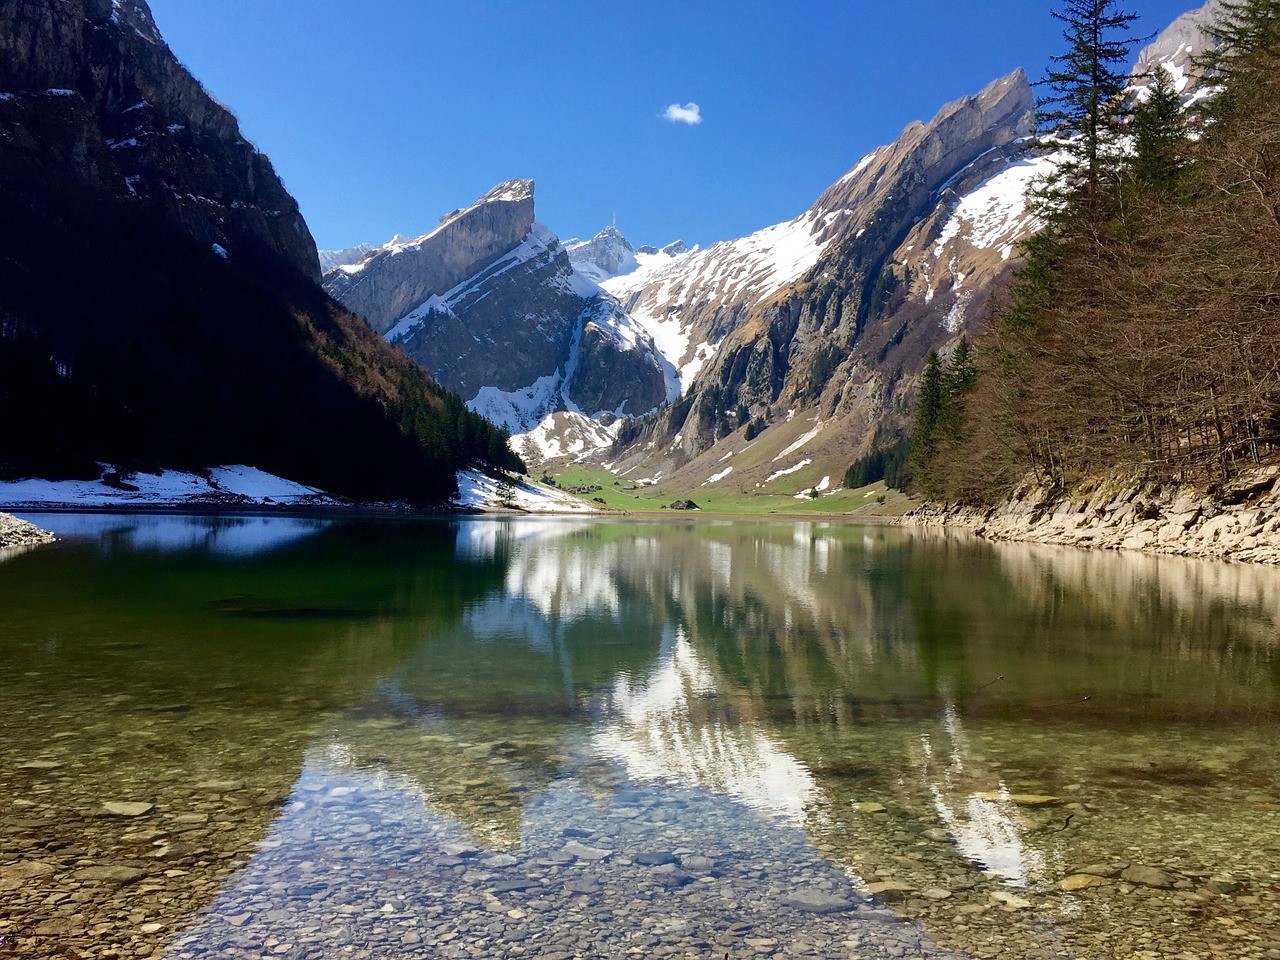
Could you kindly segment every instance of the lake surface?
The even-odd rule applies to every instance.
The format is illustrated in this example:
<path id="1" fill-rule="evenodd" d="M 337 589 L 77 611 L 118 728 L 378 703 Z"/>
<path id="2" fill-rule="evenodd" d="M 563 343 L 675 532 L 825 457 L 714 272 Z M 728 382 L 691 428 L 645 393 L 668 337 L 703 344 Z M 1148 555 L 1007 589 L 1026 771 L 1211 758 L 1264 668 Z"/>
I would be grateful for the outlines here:
<path id="1" fill-rule="evenodd" d="M 0 958 L 769 957 L 1280 957 L 1280 570 L 983 542 L 961 534 L 837 524 L 570 520 L 348 521 L 25 514 L 64 542 L 0 559 Z"/>

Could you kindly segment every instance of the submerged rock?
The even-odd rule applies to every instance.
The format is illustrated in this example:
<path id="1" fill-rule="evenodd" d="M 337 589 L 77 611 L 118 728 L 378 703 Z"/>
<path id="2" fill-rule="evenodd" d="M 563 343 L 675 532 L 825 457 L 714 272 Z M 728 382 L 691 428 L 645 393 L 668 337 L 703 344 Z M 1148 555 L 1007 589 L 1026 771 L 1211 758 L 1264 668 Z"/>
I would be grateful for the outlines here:
<path id="1" fill-rule="evenodd" d="M 1120 877 L 1127 882 L 1157 889 L 1171 889 L 1174 885 L 1175 879 L 1171 874 L 1160 868 L 1140 865 L 1133 865 L 1121 872 Z"/>
<path id="2" fill-rule="evenodd" d="M 111 801 L 103 804 L 102 812 L 106 815 L 129 818 L 135 818 L 147 815 L 154 809 L 154 804 L 146 802 L 127 802 Z"/>
<path id="3" fill-rule="evenodd" d="M 800 890 L 787 895 L 782 898 L 783 905 L 805 912 L 822 914 L 848 911 L 854 907 L 852 903 L 840 897 L 814 890 Z"/>

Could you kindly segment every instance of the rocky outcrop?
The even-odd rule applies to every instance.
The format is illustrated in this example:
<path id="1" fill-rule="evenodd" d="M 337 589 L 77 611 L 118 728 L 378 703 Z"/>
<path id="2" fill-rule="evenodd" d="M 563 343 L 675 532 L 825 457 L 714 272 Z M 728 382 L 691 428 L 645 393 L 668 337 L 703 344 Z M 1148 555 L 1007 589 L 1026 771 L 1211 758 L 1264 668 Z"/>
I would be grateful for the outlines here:
<path id="1" fill-rule="evenodd" d="M 351 265 L 357 263 L 370 253 L 374 252 L 376 248 L 367 243 L 361 243 L 354 246 L 340 250 L 319 250 L 318 255 L 322 274 L 327 273 L 337 267 Z"/>
<path id="2" fill-rule="evenodd" d="M 520 245 L 534 226 L 534 183 L 530 180 L 518 180 L 498 185 L 467 208 L 445 215 L 436 229 L 411 241 L 398 237 L 355 264 L 329 271 L 324 280 L 325 290 L 350 309 L 366 318 L 381 333 L 387 333 L 395 324 L 433 295 L 441 295 L 486 269 Z"/>
<path id="3" fill-rule="evenodd" d="M 1150 44 L 1140 52 L 1134 72 L 1137 77 L 1144 78 L 1152 74 L 1158 66 L 1169 70 L 1176 90 L 1185 94 L 1191 82 L 1200 73 L 1194 62 L 1212 41 L 1206 31 L 1225 11 L 1223 0 L 1209 0 L 1201 7 L 1187 12 L 1178 17 Z"/>
<path id="4" fill-rule="evenodd" d="M 1249 471 L 1227 487 L 1211 495 L 1187 490 L 1154 487 L 1120 477 L 1086 484 L 1065 495 L 1029 482 L 1002 504 L 986 510 L 953 505 L 926 505 L 904 518 L 904 523 L 965 528 L 989 540 L 1030 542 L 1275 564 L 1280 564 L 1280 464 Z"/>
<path id="5" fill-rule="evenodd" d="M 320 274 L 313 240 L 294 199 L 288 194 L 268 159 L 241 135 L 235 116 L 215 101 L 178 61 L 163 42 L 145 0 L 0 0 L 0 174 L 9 190 L 31 191 L 62 179 L 159 212 L 167 220 L 181 224 L 208 248 L 215 244 L 232 256 L 271 257 L 315 280 Z"/>
<path id="6" fill-rule="evenodd" d="M 35 546 L 53 542 L 57 539 L 51 534 L 25 521 L 4 513 L 0 513 L 0 551 L 12 548 Z"/>
<path id="7" fill-rule="evenodd" d="M 655 364 L 652 350 L 621 349 L 613 327 L 591 320 L 583 328 L 576 358 L 567 386 L 567 394 L 580 409 L 601 412 L 610 412 L 619 416 L 644 413 L 660 405 L 666 398 L 662 372 Z"/>
<path id="8" fill-rule="evenodd" d="M 460 282 L 432 289 L 426 302 L 400 318 L 388 336 L 440 382 L 469 399 L 485 387 L 514 392 L 545 376 L 552 376 L 564 365 L 580 323 L 585 301 L 574 288 L 572 272 L 553 235 L 543 230 L 534 231 L 530 220 L 530 230 L 495 262 L 482 256 L 480 269 Z M 378 269 L 376 257 L 366 264 L 371 273 Z"/>

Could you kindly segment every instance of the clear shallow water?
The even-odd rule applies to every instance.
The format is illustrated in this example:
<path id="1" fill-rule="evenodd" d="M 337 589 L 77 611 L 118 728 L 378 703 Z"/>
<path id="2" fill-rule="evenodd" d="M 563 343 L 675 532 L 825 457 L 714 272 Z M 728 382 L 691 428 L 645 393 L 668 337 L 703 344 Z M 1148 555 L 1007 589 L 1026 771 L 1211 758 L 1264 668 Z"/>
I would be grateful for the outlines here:
<path id="1" fill-rule="evenodd" d="M 1280 572 L 1257 568 L 985 543 L 932 533 L 840 525 L 567 521 L 361 522 L 61 515 L 30 518 L 69 539 L 0 563 L 0 955 L 43 956 L 832 956 L 1280 956 Z"/>

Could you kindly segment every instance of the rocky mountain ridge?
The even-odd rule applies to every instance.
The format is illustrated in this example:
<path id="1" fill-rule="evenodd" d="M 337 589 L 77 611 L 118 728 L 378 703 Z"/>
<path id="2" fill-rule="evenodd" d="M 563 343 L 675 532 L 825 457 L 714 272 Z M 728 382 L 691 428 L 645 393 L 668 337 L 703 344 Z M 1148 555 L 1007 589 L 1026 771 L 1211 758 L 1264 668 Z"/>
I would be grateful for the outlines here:
<path id="1" fill-rule="evenodd" d="M 907 429 L 917 374 L 929 349 L 946 350 L 982 324 L 989 299 L 1014 265 L 1018 242 L 1040 227 L 1027 205 L 1027 189 L 1057 160 L 1051 155 L 1028 153 L 1025 148 L 1034 127 L 1034 102 L 1027 79 L 1020 69 L 973 96 L 947 104 L 929 124 L 910 124 L 895 143 L 869 154 L 796 221 L 671 263 L 647 276 L 643 270 L 604 283 L 641 323 L 666 324 L 684 387 L 682 399 L 642 422 L 623 425 L 617 444 L 600 458 L 620 474 L 659 480 L 676 490 L 714 487 L 774 491 L 783 486 L 813 494 L 836 490 L 844 467 L 861 453 Z M 1140 93 L 1157 65 L 1168 69 L 1189 103 L 1195 59 L 1209 41 L 1202 28 L 1217 14 L 1217 0 L 1178 19 L 1140 54 L 1133 87 Z"/>
<path id="2" fill-rule="evenodd" d="M 882 424 L 896 384 L 932 349 L 971 326 L 978 316 L 990 279 L 1004 273 L 1021 219 L 986 209 L 955 213 L 983 185 L 1001 198 L 1009 192 L 991 186 L 997 175 L 1013 168 L 1024 179 L 1022 144 L 1034 130 L 1034 100 L 1026 75 L 1019 69 L 974 95 L 946 104 L 929 124 L 912 123 L 895 143 L 868 154 L 798 219 L 744 239 L 684 256 L 649 276 L 639 273 L 605 284 L 634 315 L 665 323 L 687 341 L 679 366 L 687 387 L 681 400 L 643 424 L 624 426 L 618 447 L 607 455 L 621 472 L 639 471 L 696 486 L 706 482 L 766 485 L 787 476 L 786 483 L 803 483 L 814 460 L 844 461 Z M 743 454 L 743 428 L 754 420 L 772 420 L 796 442 L 782 445 L 791 462 L 769 459 L 745 469 L 740 458 L 728 474 L 719 464 L 726 453 Z M 736 433 L 736 444 L 702 462 L 693 462 Z"/>
<path id="3" fill-rule="evenodd" d="M 325 290 L 362 316 L 445 386 L 462 394 L 473 409 L 516 434 L 533 435 L 549 416 L 561 450 L 583 450 L 612 442 L 610 427 L 620 417 L 644 414 L 668 399 L 668 370 L 652 338 L 592 279 L 630 266 L 635 252 L 616 230 L 589 242 L 575 241 L 571 252 L 535 217 L 533 181 L 517 180 L 498 185 L 467 208 L 448 214 L 434 231 L 412 240 L 397 238 L 352 264 L 339 265 L 324 276 Z M 530 452 L 540 452 L 535 439 Z"/>
<path id="4" fill-rule="evenodd" d="M 541 273 L 524 257 L 519 272 L 505 267 L 500 298 L 480 283 L 493 262 L 469 249 L 461 259 L 476 278 L 446 291 L 441 281 L 415 288 L 374 323 L 401 343 L 436 375 L 471 398 L 472 406 L 511 429 L 533 459 L 588 456 L 623 474 L 660 480 L 684 491 L 705 485 L 827 491 L 853 458 L 906 429 L 917 375 L 929 350 L 943 351 L 982 324 L 989 299 L 1016 263 L 1017 244 L 1039 227 L 1026 202 L 1027 190 L 1056 160 L 1026 150 L 1035 128 L 1032 86 L 1020 68 L 971 96 L 946 104 L 929 123 L 910 123 L 895 142 L 869 153 L 794 220 L 703 249 L 635 247 L 612 225 L 592 239 L 559 243 L 574 277 L 553 269 L 555 236 L 533 237 L 530 212 L 495 247 L 540 242 Z M 1135 89 L 1156 65 L 1167 66 L 1181 91 L 1190 89 L 1194 56 L 1205 45 L 1201 29 L 1221 4 L 1215 0 L 1179 19 L 1139 56 Z M 573 300 L 546 303 L 547 290 L 565 283 L 608 307 L 603 316 L 578 315 L 585 334 L 576 344 L 565 319 Z M 618 328 L 644 345 L 639 391 L 620 404 L 635 369 L 618 366 Z M 357 299 L 342 292 L 372 263 L 368 258 L 325 281 L 331 291 L 359 311 Z M 505 338 L 470 334 L 475 322 L 467 310 L 482 297 Z M 576 386 L 602 360 L 606 371 L 589 400 Z M 660 397 L 652 371 L 664 373 L 666 406 L 636 418 Z M 522 314 L 536 335 L 527 337 L 509 322 Z M 751 442 L 763 431 L 771 436 L 764 445 Z M 530 362 L 512 361 L 523 348 Z"/>

